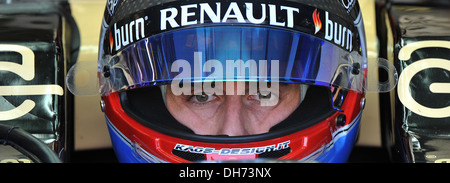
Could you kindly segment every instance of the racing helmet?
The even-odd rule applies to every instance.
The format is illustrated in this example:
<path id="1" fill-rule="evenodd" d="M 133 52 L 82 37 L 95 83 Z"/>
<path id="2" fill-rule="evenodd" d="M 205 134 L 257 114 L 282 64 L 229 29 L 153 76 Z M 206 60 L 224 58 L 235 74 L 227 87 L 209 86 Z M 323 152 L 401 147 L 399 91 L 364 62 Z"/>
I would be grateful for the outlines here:
<path id="1" fill-rule="evenodd" d="M 228 1 L 223 0 L 207 1 L 194 0 L 184 1 L 165 0 L 157 1 L 126 1 L 116 0 L 107 2 L 103 18 L 99 50 L 98 74 L 100 85 L 101 103 L 115 152 L 120 162 L 188 162 L 267 159 L 328 162 L 346 162 L 357 137 L 364 103 L 367 72 L 367 58 L 362 17 L 357 0 L 347 0 L 270 0 Z M 209 83 L 234 82 L 257 83 L 261 86 L 265 82 L 272 86 L 280 84 L 300 85 L 301 101 L 291 113 L 264 133 L 238 135 L 216 134 L 199 134 L 176 118 L 167 108 L 166 95 L 170 88 L 189 89 L 180 91 L 189 93 L 194 85 Z M 196 92 L 191 96 L 206 96 L 201 92 Z M 256 90 L 256 96 L 264 93 Z"/>

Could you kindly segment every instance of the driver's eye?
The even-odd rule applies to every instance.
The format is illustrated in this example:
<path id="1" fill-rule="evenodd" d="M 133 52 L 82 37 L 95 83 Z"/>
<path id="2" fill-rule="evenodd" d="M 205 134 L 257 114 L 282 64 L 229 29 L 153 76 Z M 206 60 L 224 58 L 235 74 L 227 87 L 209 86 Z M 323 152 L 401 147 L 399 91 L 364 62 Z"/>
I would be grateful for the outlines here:
<path id="1" fill-rule="evenodd" d="M 270 99 L 271 97 L 271 92 L 266 93 L 268 94 L 263 94 L 260 92 L 258 92 L 258 98 L 261 100 L 266 99 Z"/>
<path id="2" fill-rule="evenodd" d="M 195 103 L 199 103 L 202 104 L 207 103 L 212 101 L 217 98 L 216 97 L 214 94 L 209 94 L 203 93 L 200 95 L 192 95 L 190 98 L 191 101 Z"/>
<path id="3" fill-rule="evenodd" d="M 199 102 L 207 102 L 209 98 L 209 96 L 203 93 L 202 95 L 195 95 L 196 100 Z"/>

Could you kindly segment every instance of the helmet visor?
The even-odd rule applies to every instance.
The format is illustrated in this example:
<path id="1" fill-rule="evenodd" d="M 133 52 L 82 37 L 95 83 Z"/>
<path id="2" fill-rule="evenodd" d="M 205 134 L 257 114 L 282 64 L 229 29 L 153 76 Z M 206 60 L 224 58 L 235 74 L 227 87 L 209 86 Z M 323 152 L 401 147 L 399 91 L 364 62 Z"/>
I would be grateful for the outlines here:
<path id="1" fill-rule="evenodd" d="M 102 95 L 107 95 L 112 92 L 122 91 L 138 87 L 176 83 L 184 82 L 231 81 L 276 81 L 282 83 L 297 83 L 310 84 L 347 89 L 362 93 L 364 86 L 365 61 L 358 53 L 344 50 L 333 44 L 311 35 L 303 33 L 271 28 L 259 27 L 218 26 L 214 27 L 202 27 L 168 32 L 152 36 L 138 42 L 126 48 L 113 56 L 106 56 L 99 62 L 100 82 L 100 91 Z"/>

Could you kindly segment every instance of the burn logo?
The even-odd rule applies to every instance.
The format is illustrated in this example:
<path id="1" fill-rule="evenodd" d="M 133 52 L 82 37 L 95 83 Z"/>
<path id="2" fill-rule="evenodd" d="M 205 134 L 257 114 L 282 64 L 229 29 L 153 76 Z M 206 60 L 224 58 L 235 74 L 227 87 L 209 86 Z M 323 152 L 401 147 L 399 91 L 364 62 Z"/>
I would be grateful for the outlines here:
<path id="1" fill-rule="evenodd" d="M 320 15 L 318 11 L 317 13 L 317 9 L 315 9 L 312 16 L 313 17 L 314 27 L 315 25 L 315 30 L 314 34 L 316 34 L 321 30 L 322 26 L 321 20 L 320 19 Z"/>
<path id="2" fill-rule="evenodd" d="M 325 39 L 336 44 L 349 51 L 353 50 L 352 38 L 353 40 L 353 35 L 352 31 L 343 25 L 334 21 L 330 19 L 329 13 L 325 10 Z"/>
<path id="3" fill-rule="evenodd" d="M 124 47 L 138 40 L 146 37 L 145 35 L 144 20 L 148 20 L 147 16 L 139 18 L 138 18 L 123 25 L 119 27 L 118 27 L 116 22 L 114 25 L 114 36 L 115 50 L 117 51 L 122 47 Z M 112 35 L 110 35 L 110 40 L 111 39 Z"/>

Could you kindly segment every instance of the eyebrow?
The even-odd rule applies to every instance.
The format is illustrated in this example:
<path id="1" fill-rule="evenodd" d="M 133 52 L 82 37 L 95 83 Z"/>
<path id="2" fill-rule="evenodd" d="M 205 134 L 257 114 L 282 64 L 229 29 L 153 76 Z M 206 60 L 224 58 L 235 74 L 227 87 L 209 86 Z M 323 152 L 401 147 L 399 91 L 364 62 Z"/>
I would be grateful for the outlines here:
<path id="1" fill-rule="evenodd" d="M 283 83 L 279 82 L 279 86 L 280 88 L 284 88 L 288 87 L 291 83 Z M 197 87 L 196 87 L 195 83 L 191 83 L 191 94 L 194 95 L 194 92 L 196 88 L 199 88 Z M 204 92 L 204 90 L 203 86 L 205 82 L 204 82 L 202 82 L 201 87 L 201 91 Z M 223 81 L 225 82 L 222 82 L 225 86 L 227 82 L 236 82 L 234 81 Z M 226 91 L 226 87 L 223 87 L 223 92 L 225 95 Z M 249 87 L 246 87 L 245 92 L 246 93 L 248 93 L 249 89 Z M 210 82 L 213 83 L 211 85 L 214 89 L 215 85 L 215 81 L 214 82 Z M 245 85 L 248 86 L 248 83 L 250 82 L 245 82 Z M 206 82 L 206 83 L 210 83 L 208 82 Z M 267 87 L 270 88 L 272 87 Z M 259 88 L 258 89 L 259 91 Z"/>

